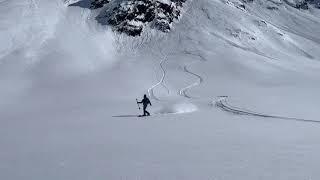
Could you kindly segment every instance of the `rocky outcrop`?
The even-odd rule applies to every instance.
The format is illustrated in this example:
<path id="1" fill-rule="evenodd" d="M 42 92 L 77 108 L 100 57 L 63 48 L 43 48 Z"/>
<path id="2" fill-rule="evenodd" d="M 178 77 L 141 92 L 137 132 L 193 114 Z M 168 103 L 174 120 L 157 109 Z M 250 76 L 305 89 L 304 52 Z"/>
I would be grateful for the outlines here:
<path id="1" fill-rule="evenodd" d="M 93 0 L 91 3 L 90 9 L 91 8 L 92 9 L 96 9 L 101 8 L 106 4 L 107 4 L 111 1 L 109 0 Z"/>
<path id="2" fill-rule="evenodd" d="M 143 0 L 129 0 L 123 2 L 113 9 L 111 14 L 108 20 L 109 25 L 113 26 L 115 30 L 121 33 L 125 33 L 132 36 L 140 35 L 146 25 L 163 32 L 169 32 L 172 27 L 172 23 L 180 17 L 183 4 L 186 0 L 169 0 L 165 1 Z"/>

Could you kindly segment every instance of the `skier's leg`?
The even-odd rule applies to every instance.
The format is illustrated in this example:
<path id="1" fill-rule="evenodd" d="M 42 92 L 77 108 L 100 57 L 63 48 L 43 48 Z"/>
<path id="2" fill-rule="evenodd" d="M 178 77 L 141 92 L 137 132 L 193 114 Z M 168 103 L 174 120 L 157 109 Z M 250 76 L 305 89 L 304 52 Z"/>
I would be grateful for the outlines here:
<path id="1" fill-rule="evenodd" d="M 144 106 L 143 109 L 143 116 L 146 116 L 147 112 L 146 110 L 146 106 Z"/>

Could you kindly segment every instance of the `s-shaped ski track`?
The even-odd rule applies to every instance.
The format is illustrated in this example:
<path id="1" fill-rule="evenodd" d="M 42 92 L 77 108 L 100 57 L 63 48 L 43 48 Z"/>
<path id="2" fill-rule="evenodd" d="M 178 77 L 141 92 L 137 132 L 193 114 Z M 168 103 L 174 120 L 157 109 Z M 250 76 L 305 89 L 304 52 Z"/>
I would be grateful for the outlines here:
<path id="1" fill-rule="evenodd" d="M 186 65 L 183 67 L 184 71 L 185 72 L 194 76 L 198 78 L 199 79 L 195 82 L 179 90 L 179 95 L 182 96 L 186 97 L 187 98 L 191 98 L 191 96 L 189 96 L 186 92 L 190 89 L 196 86 L 198 86 L 203 82 L 203 78 L 199 75 L 190 71 L 189 69 L 188 71 L 188 65 Z"/>
<path id="2" fill-rule="evenodd" d="M 166 89 L 168 94 L 170 93 L 169 89 L 163 84 L 165 83 L 163 83 L 166 76 L 166 72 L 163 66 L 163 63 L 167 60 L 165 57 L 164 59 L 160 61 L 159 65 L 162 71 L 162 76 L 159 82 L 158 82 L 148 89 L 148 92 L 149 96 L 156 100 L 160 101 L 160 99 L 154 95 L 154 90 L 157 86 L 162 85 Z"/>
<path id="3" fill-rule="evenodd" d="M 187 65 L 184 65 L 183 68 L 184 72 L 185 72 L 191 75 L 196 77 L 198 80 L 195 82 L 185 87 L 180 89 L 178 93 L 179 95 L 189 99 L 192 98 L 191 96 L 187 94 L 187 91 L 192 88 L 198 86 L 203 82 L 203 78 L 200 75 L 193 72 L 188 69 L 188 67 L 197 62 L 195 61 Z M 203 56 L 199 54 L 195 54 L 191 52 L 184 50 L 186 51 L 183 51 L 184 54 L 194 56 L 198 56 L 200 59 L 200 61 L 206 61 L 206 60 Z"/>

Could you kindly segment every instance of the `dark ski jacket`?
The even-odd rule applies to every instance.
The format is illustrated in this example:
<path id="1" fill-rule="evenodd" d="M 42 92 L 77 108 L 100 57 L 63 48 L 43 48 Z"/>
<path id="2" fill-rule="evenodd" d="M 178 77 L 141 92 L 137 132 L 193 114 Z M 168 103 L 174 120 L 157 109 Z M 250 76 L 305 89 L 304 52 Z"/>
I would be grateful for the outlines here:
<path id="1" fill-rule="evenodd" d="M 152 105 L 149 99 L 150 98 L 144 98 L 144 100 L 143 98 L 141 102 L 137 102 L 140 103 L 142 103 L 144 107 L 145 105 L 145 108 L 148 104 Z"/>

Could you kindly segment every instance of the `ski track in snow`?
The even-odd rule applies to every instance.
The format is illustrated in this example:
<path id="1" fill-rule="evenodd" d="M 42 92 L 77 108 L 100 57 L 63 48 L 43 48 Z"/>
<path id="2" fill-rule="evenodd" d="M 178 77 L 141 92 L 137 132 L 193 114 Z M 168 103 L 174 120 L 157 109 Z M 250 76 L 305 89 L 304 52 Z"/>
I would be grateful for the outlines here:
<path id="1" fill-rule="evenodd" d="M 150 88 L 149 87 L 148 92 L 149 96 L 156 100 L 160 101 L 160 99 L 154 95 L 154 89 L 160 85 L 161 85 L 166 89 L 168 94 L 170 93 L 169 89 L 164 85 L 164 80 L 166 76 L 166 71 L 164 67 L 163 68 L 163 63 L 165 63 L 167 59 L 166 56 L 164 59 L 160 61 L 159 65 L 162 71 L 162 76 L 160 80 L 160 81 L 155 84 Z"/>
<path id="2" fill-rule="evenodd" d="M 191 96 L 187 94 L 187 91 L 192 88 L 198 86 L 203 82 L 203 78 L 199 75 L 189 70 L 188 67 L 192 65 L 194 63 L 196 62 L 194 62 L 188 65 L 184 65 L 183 68 L 184 72 L 185 72 L 191 75 L 196 77 L 198 80 L 195 82 L 185 87 L 181 88 L 178 92 L 179 95 L 187 98 L 192 98 Z"/>
<path id="3" fill-rule="evenodd" d="M 215 103 L 216 106 L 224 111 L 235 114 L 240 115 L 254 116 L 266 118 L 270 118 L 288 120 L 299 121 L 303 122 L 320 123 L 320 121 L 315 120 L 298 118 L 282 116 L 260 113 L 245 109 L 240 107 L 236 107 L 229 104 L 227 100 L 228 98 L 228 96 L 220 96 L 218 100 Z"/>
<path id="4" fill-rule="evenodd" d="M 187 91 L 192 88 L 198 86 L 203 82 L 203 78 L 200 75 L 193 72 L 188 69 L 188 67 L 197 62 L 193 62 L 187 65 L 184 65 L 183 68 L 184 72 L 185 72 L 191 75 L 196 77 L 198 80 L 195 82 L 185 87 L 180 89 L 178 92 L 179 95 L 189 99 L 192 98 L 191 96 L 187 94 Z M 187 55 L 196 56 L 200 58 L 200 61 L 206 61 L 206 59 L 202 56 L 199 54 L 195 54 L 191 52 L 187 51 L 183 51 L 183 53 Z"/>
<path id="5" fill-rule="evenodd" d="M 190 66 L 195 63 L 197 62 L 195 61 L 191 63 L 183 66 L 183 71 L 186 73 L 196 77 L 198 80 L 195 82 L 189 85 L 178 90 L 178 95 L 182 96 L 189 99 L 192 98 L 191 96 L 187 94 L 187 91 L 192 88 L 196 86 L 198 86 L 203 82 L 203 78 L 200 75 L 193 72 L 189 70 Z M 154 95 L 154 89 L 159 86 L 161 85 L 166 89 L 168 94 L 170 93 L 170 90 L 165 86 L 164 81 L 167 75 L 167 73 L 163 65 L 167 60 L 167 59 L 166 55 L 165 57 L 159 64 L 160 68 L 162 71 L 162 76 L 160 80 L 155 84 L 147 90 L 150 97 L 156 100 L 161 101 L 159 100 L 161 99 Z M 199 60 L 201 61 L 206 61 L 206 59 L 200 54 L 195 54 L 189 51 L 186 51 L 186 50 L 181 53 L 192 56 L 196 56 L 201 59 Z"/>
<path id="6" fill-rule="evenodd" d="M 198 81 L 191 84 L 181 89 L 180 89 L 178 94 L 181 96 L 183 96 L 187 98 L 191 98 L 191 96 L 187 94 L 187 91 L 192 88 L 196 86 L 198 86 L 203 82 L 203 78 L 199 75 L 190 71 L 189 69 L 188 71 L 188 65 L 186 65 L 183 67 L 184 71 L 184 72 L 188 73 L 198 78 Z M 191 65 L 190 63 L 189 65 Z"/>

